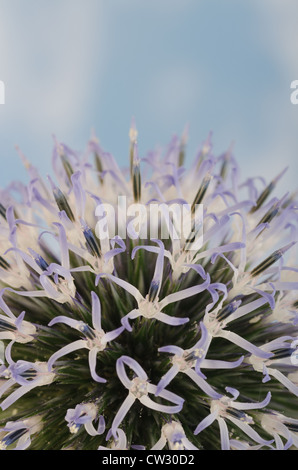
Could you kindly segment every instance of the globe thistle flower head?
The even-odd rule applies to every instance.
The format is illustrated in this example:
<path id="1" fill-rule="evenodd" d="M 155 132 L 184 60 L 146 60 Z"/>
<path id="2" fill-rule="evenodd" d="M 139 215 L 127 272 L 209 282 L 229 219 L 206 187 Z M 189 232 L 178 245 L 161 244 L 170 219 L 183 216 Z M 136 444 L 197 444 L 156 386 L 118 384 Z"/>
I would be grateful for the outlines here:
<path id="1" fill-rule="evenodd" d="M 44 180 L 18 148 L 29 177 L 28 185 L 13 181 L 0 195 L 0 449 L 147 450 L 172 450 L 229 449 L 244 450 L 297 448 L 298 418 L 297 413 L 298 379 L 297 365 L 298 329 L 297 205 L 295 193 L 276 196 L 284 170 L 268 184 L 260 175 L 242 181 L 232 145 L 223 155 L 214 155 L 211 133 L 198 151 L 192 164 L 186 165 L 188 126 L 180 136 L 174 136 L 166 150 L 156 149 L 143 156 L 139 152 L 137 127 L 134 119 L 129 132 L 128 168 L 121 169 L 112 155 L 104 150 L 93 133 L 84 152 L 77 153 L 54 137 L 53 173 Z"/>

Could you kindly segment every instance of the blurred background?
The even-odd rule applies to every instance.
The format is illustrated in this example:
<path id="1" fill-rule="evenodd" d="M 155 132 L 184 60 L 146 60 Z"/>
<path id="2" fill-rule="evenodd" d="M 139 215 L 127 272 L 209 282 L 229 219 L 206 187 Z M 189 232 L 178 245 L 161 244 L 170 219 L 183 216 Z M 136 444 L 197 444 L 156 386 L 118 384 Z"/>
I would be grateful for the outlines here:
<path id="1" fill-rule="evenodd" d="M 32 163 L 45 175 L 51 171 L 52 135 L 76 150 L 83 150 L 93 127 L 105 150 L 112 152 L 121 165 L 127 165 L 128 149 L 128 133 L 132 116 L 136 117 L 141 157 L 157 145 L 166 146 L 174 133 L 181 134 L 186 123 L 191 127 L 187 163 L 191 161 L 202 141 L 213 131 L 215 153 L 222 153 L 234 140 L 235 154 L 241 166 L 242 177 L 262 175 L 269 181 L 286 166 L 290 166 L 280 187 L 284 191 L 297 188 L 298 161 L 298 107 L 290 103 L 290 83 L 298 78 L 298 0 L 252 0 L 248 2 L 233 0 L 53 0 L 0 0 L 0 78 L 6 86 L 6 104 L 0 106 L 0 186 L 5 187 L 11 179 L 28 180 L 14 147 L 17 143 Z"/>

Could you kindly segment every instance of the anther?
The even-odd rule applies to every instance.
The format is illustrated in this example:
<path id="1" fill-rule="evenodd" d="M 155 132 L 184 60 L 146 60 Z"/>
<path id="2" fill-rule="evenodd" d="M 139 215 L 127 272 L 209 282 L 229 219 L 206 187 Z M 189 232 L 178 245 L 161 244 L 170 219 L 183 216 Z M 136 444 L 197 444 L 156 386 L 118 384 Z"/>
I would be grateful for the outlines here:
<path id="1" fill-rule="evenodd" d="M 277 250 L 268 257 L 256 267 L 251 271 L 251 276 L 255 277 L 267 269 L 273 264 L 281 258 L 285 252 L 289 250 L 296 242 L 292 242 L 284 247 L 278 250 Z"/>
<path id="2" fill-rule="evenodd" d="M 83 230 L 83 233 L 86 241 L 86 245 L 89 252 L 94 256 L 100 258 L 101 256 L 101 251 L 97 241 L 92 231 L 89 227 L 85 226 Z"/>
<path id="3" fill-rule="evenodd" d="M 65 212 L 69 219 L 73 222 L 75 219 L 74 215 L 70 207 L 66 198 L 60 189 L 56 187 L 53 191 L 54 197 L 57 205 L 60 211 L 65 211 Z"/>

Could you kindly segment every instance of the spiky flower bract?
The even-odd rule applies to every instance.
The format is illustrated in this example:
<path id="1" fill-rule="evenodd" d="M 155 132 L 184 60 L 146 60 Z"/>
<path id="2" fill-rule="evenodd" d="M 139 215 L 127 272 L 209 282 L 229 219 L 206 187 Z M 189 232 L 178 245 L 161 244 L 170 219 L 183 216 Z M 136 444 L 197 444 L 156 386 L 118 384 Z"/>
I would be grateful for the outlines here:
<path id="1" fill-rule="evenodd" d="M 214 156 L 210 135 L 199 150 L 190 168 L 184 167 L 187 133 L 173 139 L 165 152 L 152 151 L 144 158 L 139 157 L 136 126 L 134 122 L 130 131 L 130 167 L 128 171 L 119 168 L 113 156 L 103 150 L 95 138 L 91 139 L 85 152 L 79 154 L 55 140 L 53 155 L 54 176 L 45 181 L 21 153 L 30 176 L 29 185 L 15 182 L 0 192 L 0 339 L 4 348 L 0 366 L 0 449 L 72 449 L 76 450 L 111 449 L 286 449 L 298 447 L 298 418 L 297 414 L 298 376 L 297 365 L 298 285 L 297 250 L 297 205 L 292 192 L 277 198 L 273 192 L 283 172 L 268 185 L 259 177 L 242 181 L 236 161 L 230 150 L 219 156 Z M 194 223 L 195 207 L 203 207 L 202 244 L 194 249 L 195 233 L 174 238 L 175 217 L 167 218 L 168 238 L 160 236 L 162 219 L 167 217 L 171 204 L 186 205 Z M 147 209 L 153 204 L 161 204 L 160 218 L 155 227 L 155 235 L 140 236 L 139 227 L 145 216 L 123 218 L 119 197 L 124 198 L 127 205 Z M 112 207 L 117 218 L 116 231 L 111 237 L 99 237 L 98 222 L 103 229 L 107 207 Z"/>

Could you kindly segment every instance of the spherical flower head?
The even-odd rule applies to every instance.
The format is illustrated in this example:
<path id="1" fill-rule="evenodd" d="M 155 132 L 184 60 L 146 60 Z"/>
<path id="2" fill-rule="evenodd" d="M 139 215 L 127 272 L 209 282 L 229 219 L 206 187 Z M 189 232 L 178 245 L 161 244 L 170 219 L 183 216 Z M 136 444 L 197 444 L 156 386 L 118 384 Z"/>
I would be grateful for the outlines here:
<path id="1" fill-rule="evenodd" d="M 210 134 L 191 163 L 187 163 L 188 125 L 180 136 L 174 135 L 165 151 L 159 149 L 141 156 L 137 126 L 133 118 L 129 132 L 127 168 L 120 168 L 115 158 L 103 149 L 94 133 L 84 152 L 76 152 L 54 137 L 53 174 L 44 179 L 18 148 L 19 155 L 28 172 L 29 183 L 12 182 L 0 195 L 0 449 L 71 450 L 167 450 L 171 451 L 232 449 L 241 450 L 277 449 L 282 450 L 298 448 L 298 422 L 295 404 L 298 396 L 297 349 L 298 339 L 298 268 L 297 263 L 298 213 L 295 193 L 278 194 L 278 183 L 285 169 L 267 185 L 264 174 L 242 180 L 232 146 L 221 155 L 215 155 Z"/>

